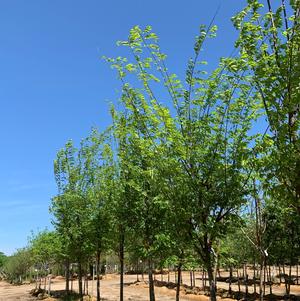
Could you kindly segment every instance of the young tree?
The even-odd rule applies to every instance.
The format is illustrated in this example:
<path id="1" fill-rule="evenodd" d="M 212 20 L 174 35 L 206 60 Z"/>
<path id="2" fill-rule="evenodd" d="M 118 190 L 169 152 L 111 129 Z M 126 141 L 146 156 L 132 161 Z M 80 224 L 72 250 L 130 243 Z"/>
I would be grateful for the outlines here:
<path id="1" fill-rule="evenodd" d="M 201 48 L 207 35 L 215 33 L 215 26 L 208 29 L 201 27 L 201 32 L 195 43 L 195 57 L 189 61 L 186 79 L 186 89 L 174 75 L 169 75 L 164 62 L 166 56 L 162 54 L 157 43 L 157 37 L 148 26 L 143 32 L 138 26 L 131 30 L 128 40 L 119 43 L 128 47 L 133 54 L 134 62 L 129 64 L 125 58 L 108 59 L 118 71 L 123 84 L 123 95 L 122 99 L 126 109 L 126 119 L 130 121 L 125 126 L 130 128 L 128 135 L 130 140 L 129 146 L 132 150 L 131 158 L 136 174 L 134 183 L 140 192 L 143 206 L 147 212 L 155 212 L 156 216 L 145 215 L 145 226 L 150 227 L 159 214 L 152 206 L 155 200 L 162 200 L 162 204 L 168 200 L 168 194 L 161 194 L 160 186 L 164 183 L 183 187 L 186 193 L 179 203 L 183 211 L 187 211 L 185 226 L 188 237 L 208 271 L 212 300 L 216 299 L 215 278 L 213 274 L 216 256 L 214 249 L 218 241 L 226 232 L 227 226 L 237 214 L 244 201 L 248 176 L 247 164 L 250 152 L 249 148 L 252 137 L 248 135 L 253 121 L 257 116 L 257 107 L 256 97 L 243 75 L 246 66 L 240 61 L 234 66 L 228 66 L 231 61 L 223 60 L 220 67 L 208 77 L 201 77 L 196 68 Z M 155 94 L 150 83 L 162 80 L 167 89 L 174 107 L 170 110 L 161 104 Z M 134 89 L 125 81 L 125 77 L 128 72 L 135 73 L 143 87 Z M 149 230 L 145 229 L 147 245 L 151 247 L 160 229 Z M 166 153 L 174 166 L 173 170 L 165 170 L 164 151 L 159 147 L 162 143 L 167 146 Z M 157 183 L 155 175 L 161 171 L 169 174 Z M 238 69 L 239 73 L 234 75 L 230 74 L 232 68 Z M 171 112 L 175 111 L 176 116 L 172 116 Z"/>
<path id="2" fill-rule="evenodd" d="M 78 278 L 80 299 L 83 300 L 83 288 L 82 283 L 83 271 L 83 267 L 87 259 L 90 255 L 91 249 L 88 233 L 90 224 L 89 219 L 91 211 L 90 201 L 88 196 L 89 188 L 89 170 L 86 165 L 88 160 L 85 156 L 85 146 L 82 144 L 78 152 L 70 140 L 58 154 L 55 163 L 55 173 L 60 194 L 53 198 L 51 210 L 54 215 L 55 219 L 54 223 L 58 232 L 61 236 L 66 251 L 67 265 L 69 265 L 71 259 L 75 259 L 78 267 Z M 67 274 L 69 268 L 67 266 Z"/>

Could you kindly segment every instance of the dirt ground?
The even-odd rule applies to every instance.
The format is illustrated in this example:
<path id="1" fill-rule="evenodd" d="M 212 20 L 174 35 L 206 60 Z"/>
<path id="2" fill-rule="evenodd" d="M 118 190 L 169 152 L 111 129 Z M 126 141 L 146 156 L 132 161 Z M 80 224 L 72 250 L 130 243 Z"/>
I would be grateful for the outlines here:
<path id="1" fill-rule="evenodd" d="M 0 301 L 14 301 L 12 300 L 28 301 L 37 300 L 29 295 L 29 291 L 36 286 L 33 284 L 27 284 L 19 286 L 14 286 L 4 282 L 0 282 Z M 143 282 L 136 283 L 137 277 L 136 275 L 125 275 L 124 300 L 127 301 L 147 301 L 149 300 L 147 283 Z M 115 301 L 119 300 L 119 276 L 115 274 L 107 274 L 101 281 L 101 296 L 104 300 L 111 301 Z M 164 287 L 155 287 L 156 301 L 174 301 L 175 297 L 175 290 Z M 65 283 L 61 276 L 51 280 L 51 290 L 63 290 L 65 287 Z M 206 301 L 210 300 L 207 296 L 201 295 L 181 294 L 181 300 Z M 284 285 L 273 285 L 273 293 L 280 295 L 284 295 L 285 290 Z M 89 281 L 88 286 L 89 294 L 96 296 L 96 282 Z M 189 285 L 190 285 L 190 272 L 183 272 L 183 283 Z M 196 286 L 202 287 L 202 276 L 199 272 L 195 274 Z M 294 285 L 291 288 L 291 293 L 300 297 L 300 286 Z M 222 282 L 218 282 L 218 287 L 221 288 L 228 289 L 228 283 Z M 167 281 L 167 275 L 156 275 L 156 279 L 159 280 Z M 78 291 L 78 286 L 77 281 L 74 280 L 72 285 L 74 291 Z M 171 272 L 169 280 L 174 282 L 175 274 Z M 237 284 L 233 284 L 232 289 L 237 291 L 238 287 Z M 249 292 L 253 292 L 253 287 L 249 286 Z M 244 286 L 241 284 L 241 291 L 244 291 Z M 265 293 L 268 294 L 268 286 Z M 232 300 L 223 298 L 222 298 L 222 300 Z M 141 275 L 138 280 L 142 280 Z"/>
<path id="2" fill-rule="evenodd" d="M 28 301 L 35 300 L 34 298 L 30 297 L 29 292 L 33 287 L 34 289 L 34 285 L 26 285 L 14 286 L 2 281 L 0 281 L 0 301 L 14 301 L 18 300 L 23 301 Z"/>
<path id="3" fill-rule="evenodd" d="M 5 282 L 0 282 L 0 301 L 14 301 L 12 300 L 29 301 L 36 300 L 36 298 L 32 298 L 28 292 L 36 286 L 33 284 L 26 284 L 18 286 L 11 285 Z M 137 285 L 133 284 L 136 280 L 136 275 L 125 275 L 124 300 L 129 301 L 149 301 L 148 292 L 148 285 L 142 282 Z M 101 282 L 101 296 L 104 300 L 111 301 L 115 301 L 119 300 L 119 279 L 118 275 L 106 275 Z M 176 292 L 165 287 L 155 287 L 156 300 L 169 301 L 174 301 Z M 53 279 L 51 283 L 51 290 L 63 290 L 65 287 L 65 283 L 63 279 Z M 182 300 L 209 301 L 208 297 L 204 296 L 182 296 Z M 89 293 L 90 295 L 93 286 L 93 295 L 96 295 L 96 280 L 92 285 L 92 281 L 89 281 Z M 77 281 L 73 281 L 73 290 L 77 292 L 78 288 Z"/>

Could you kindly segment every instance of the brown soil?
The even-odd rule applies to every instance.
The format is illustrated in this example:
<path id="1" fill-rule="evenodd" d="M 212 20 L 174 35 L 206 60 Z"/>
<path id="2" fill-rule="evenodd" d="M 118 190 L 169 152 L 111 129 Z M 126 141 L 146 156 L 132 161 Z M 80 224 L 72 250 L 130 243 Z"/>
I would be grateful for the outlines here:
<path id="1" fill-rule="evenodd" d="M 136 275 L 125 275 L 124 300 L 127 301 L 149 301 L 148 290 L 148 283 L 141 281 L 136 283 L 137 277 Z M 29 284 L 18 286 L 11 285 L 5 282 L 0 282 L 0 301 L 11 301 L 15 300 L 26 301 L 36 300 L 36 298 L 31 297 L 29 293 L 35 286 L 34 284 Z M 103 277 L 101 281 L 101 296 L 104 300 L 111 301 L 119 301 L 119 276 L 115 274 L 110 274 Z M 156 286 L 155 289 L 156 301 L 175 301 L 175 289 L 170 289 L 164 286 L 160 287 Z M 64 277 L 57 277 L 51 281 L 51 290 L 56 291 L 61 291 L 65 289 Z M 202 295 L 185 294 L 183 291 L 181 295 L 181 300 L 202 301 L 208 301 L 209 297 Z M 273 285 L 273 293 L 283 296 L 285 291 L 285 285 Z M 93 284 L 91 279 L 88 284 L 89 292 L 90 296 L 92 292 L 93 287 L 93 295 L 96 296 L 96 280 Z M 291 290 L 292 294 L 300 296 L 300 286 L 292 285 Z M 183 283 L 189 285 L 190 283 L 189 272 L 183 272 Z M 202 278 L 199 272 L 195 275 L 196 281 L 196 286 L 202 287 Z M 223 289 L 228 289 L 228 283 L 222 282 L 218 282 L 218 288 Z M 156 275 L 156 280 L 167 280 L 167 275 Z M 76 280 L 74 280 L 72 285 L 74 291 L 78 291 L 78 285 Z M 232 285 L 232 289 L 236 291 L 239 289 L 236 283 Z M 170 276 L 170 281 L 174 281 L 175 276 L 173 272 Z M 250 285 L 249 290 L 249 294 L 254 289 Z M 244 291 L 244 285 L 241 284 L 241 291 Z M 224 301 L 233 299 L 222 298 Z M 55 300 L 49 297 L 48 301 Z M 268 288 L 266 288 L 266 294 L 268 294 Z M 138 280 L 142 280 L 141 275 Z M 145 279 L 147 282 L 147 278 L 145 275 Z M 222 299 L 219 296 L 218 299 Z"/>
<path id="2" fill-rule="evenodd" d="M 5 282 L 1 281 L 0 284 L 0 301 L 17 301 L 15 300 L 24 301 L 28 301 L 35 300 L 35 298 L 33 298 L 29 295 L 29 291 L 35 286 L 33 285 L 20 285 L 18 286 L 9 284 Z"/>

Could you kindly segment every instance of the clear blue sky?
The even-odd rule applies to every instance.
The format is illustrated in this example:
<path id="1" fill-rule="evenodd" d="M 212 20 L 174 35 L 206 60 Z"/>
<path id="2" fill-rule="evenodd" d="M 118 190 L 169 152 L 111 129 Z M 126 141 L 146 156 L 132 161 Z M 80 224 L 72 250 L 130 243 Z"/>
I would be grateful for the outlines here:
<path id="1" fill-rule="evenodd" d="M 109 124 L 108 101 L 114 101 L 118 96 L 119 84 L 113 71 L 100 59 L 102 55 L 114 56 L 123 54 L 122 49 L 115 46 L 117 40 L 125 39 L 130 28 L 136 25 L 144 26 L 151 25 L 160 38 L 162 48 L 168 55 L 168 66 L 176 73 L 182 73 L 187 60 L 193 51 L 193 42 L 200 24 L 208 24 L 220 4 L 221 6 L 215 23 L 219 26 L 218 38 L 205 46 L 205 58 L 214 66 L 219 57 L 228 55 L 232 50 L 236 33 L 231 24 L 230 17 L 242 8 L 246 1 L 228 0 L 191 0 L 185 1 L 163 0 L 141 1 L 143 0 L 111 1 L 90 0 L 86 1 L 72 0 L 2 0 L 0 12 L 0 129 L 1 139 L 0 156 L 1 160 L 0 185 L 0 251 L 10 254 L 17 248 L 25 246 L 31 230 L 35 231 L 51 226 L 51 217 L 48 211 L 51 197 L 55 195 L 56 189 L 53 174 L 53 161 L 57 152 L 70 137 L 77 142 L 89 133 L 91 126 L 102 128 Z"/>

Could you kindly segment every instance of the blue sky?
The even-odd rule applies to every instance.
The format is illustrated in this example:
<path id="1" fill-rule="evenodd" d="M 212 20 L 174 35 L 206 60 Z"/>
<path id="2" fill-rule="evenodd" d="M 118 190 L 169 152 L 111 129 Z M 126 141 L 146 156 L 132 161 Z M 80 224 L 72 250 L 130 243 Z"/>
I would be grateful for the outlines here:
<path id="1" fill-rule="evenodd" d="M 212 0 L 208 1 L 194 0 L 185 1 L 157 0 L 148 1 L 134 0 L 120 1 L 43 0 L 2 0 L 0 12 L 0 128 L 1 142 L 0 155 L 1 161 L 0 184 L 0 251 L 10 254 L 17 248 L 25 246 L 31 230 L 35 231 L 51 226 L 51 217 L 48 211 L 51 198 L 57 192 L 53 175 L 53 161 L 57 152 L 70 137 L 77 142 L 89 133 L 92 126 L 102 129 L 109 124 L 108 103 L 117 99 L 120 86 L 113 71 L 101 59 L 102 55 L 112 56 L 126 55 L 121 48 L 116 47 L 116 41 L 126 38 L 130 28 L 136 25 L 144 26 L 151 25 L 160 38 L 161 47 L 168 56 L 168 67 L 177 74 L 182 74 L 187 61 L 193 50 L 193 42 L 200 24 L 208 24 L 220 4 L 220 10 L 215 22 L 219 27 L 218 37 L 205 46 L 204 56 L 214 66 L 219 57 L 229 55 L 233 48 L 233 43 L 237 34 L 231 25 L 230 17 L 242 8 L 246 1 L 228 0 Z"/>

